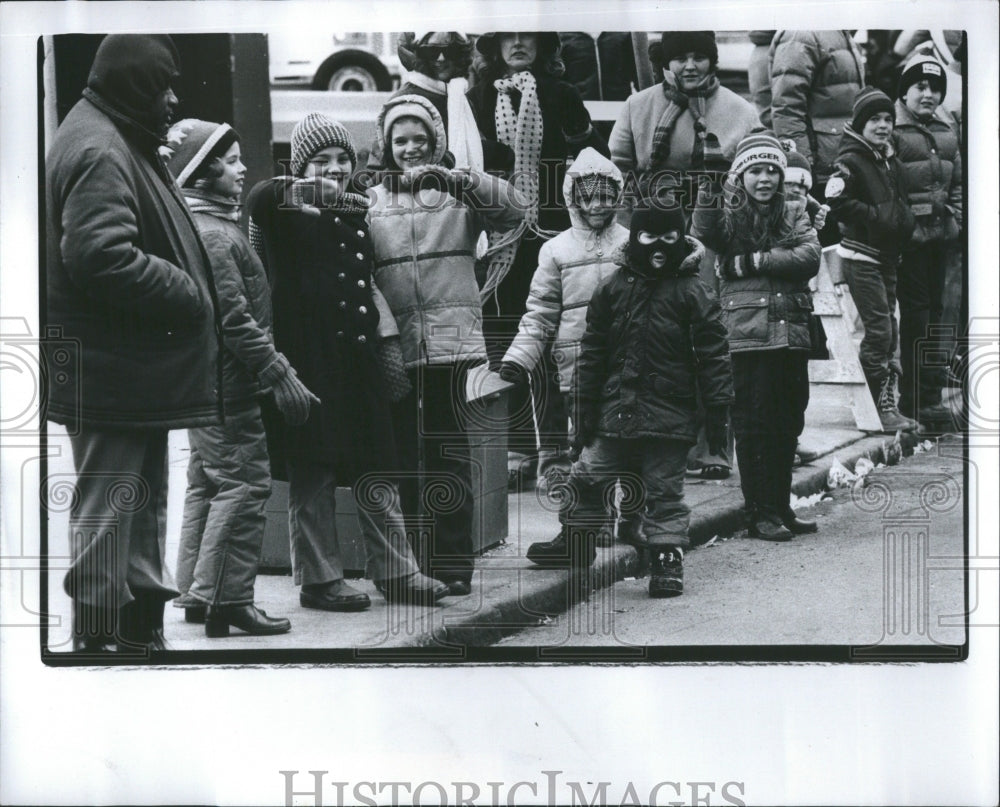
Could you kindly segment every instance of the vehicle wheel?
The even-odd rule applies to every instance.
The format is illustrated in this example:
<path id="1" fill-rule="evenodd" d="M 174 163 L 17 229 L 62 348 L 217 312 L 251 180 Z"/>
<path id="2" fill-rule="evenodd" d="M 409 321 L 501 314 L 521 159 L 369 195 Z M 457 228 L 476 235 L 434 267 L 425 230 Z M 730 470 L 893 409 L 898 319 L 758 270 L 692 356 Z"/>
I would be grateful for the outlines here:
<path id="1" fill-rule="evenodd" d="M 313 89 L 346 92 L 363 92 L 390 91 L 392 87 L 392 80 L 386 68 L 374 57 L 367 54 L 355 53 L 351 54 L 338 54 L 328 59 L 317 72 L 313 82 Z"/>

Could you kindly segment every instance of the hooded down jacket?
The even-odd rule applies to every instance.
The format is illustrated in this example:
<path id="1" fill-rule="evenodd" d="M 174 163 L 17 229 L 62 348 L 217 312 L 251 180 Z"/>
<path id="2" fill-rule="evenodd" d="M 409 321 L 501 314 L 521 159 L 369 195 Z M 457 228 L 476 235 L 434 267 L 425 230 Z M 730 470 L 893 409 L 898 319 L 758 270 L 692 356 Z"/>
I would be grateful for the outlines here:
<path id="1" fill-rule="evenodd" d="M 963 205 L 962 167 L 958 133 L 948 115 L 940 107 L 928 122 L 919 121 L 902 102 L 896 100 L 896 123 L 893 136 L 898 160 L 902 168 L 911 209 L 915 217 L 914 244 L 954 239 L 958 236 L 962 226 Z"/>
<path id="2" fill-rule="evenodd" d="M 773 130 L 778 139 L 793 139 L 797 150 L 809 161 L 818 184 L 822 185 L 831 174 L 843 128 L 851 119 L 854 97 L 864 84 L 864 64 L 861 52 L 849 33 L 843 30 L 782 30 L 775 35 L 770 48 L 771 120 Z"/>
<path id="3" fill-rule="evenodd" d="M 613 219 L 605 229 L 596 232 L 586 224 L 573 200 L 573 183 L 580 177 L 599 175 L 608 177 L 623 189 L 623 176 L 609 160 L 590 147 L 583 150 L 566 173 L 563 190 L 572 224 L 571 228 L 543 244 L 539 253 L 539 265 L 532 279 L 526 312 L 521 319 L 518 332 L 504 358 L 529 370 L 540 360 L 547 341 L 554 334 L 553 356 L 557 366 L 560 391 L 571 392 L 580 342 L 585 331 L 587 307 L 596 288 L 616 271 L 619 250 L 628 243 L 629 231 Z"/>
<path id="4" fill-rule="evenodd" d="M 49 378 L 47 417 L 70 428 L 170 429 L 210 425 L 220 422 L 222 411 L 218 306 L 210 263 L 188 207 L 157 152 L 162 141 L 138 119 L 177 74 L 176 53 L 168 36 L 107 36 L 98 51 L 84 96 L 70 111 L 57 131 L 46 160 L 46 327 L 60 330 L 45 347 L 55 364 Z M 80 353 L 67 363 L 58 360 L 68 340 Z"/>
<path id="5" fill-rule="evenodd" d="M 625 248 L 619 254 L 620 269 L 593 294 L 577 367 L 575 389 L 581 422 L 597 422 L 597 434 L 619 438 L 663 437 L 694 443 L 697 435 L 696 393 L 707 408 L 732 404 L 733 390 L 729 352 L 717 300 L 710 296 L 697 274 L 704 247 L 693 238 L 685 237 L 690 252 L 675 271 L 652 274 L 631 267 Z"/>
<path id="6" fill-rule="evenodd" d="M 399 172 L 386 172 L 380 183 L 367 190 L 372 202 L 368 215 L 374 252 L 374 280 L 385 299 L 398 327 L 406 366 L 486 361 L 479 290 L 475 275 L 475 246 L 483 229 L 512 230 L 524 216 L 525 205 L 518 192 L 507 182 L 487 174 L 474 171 L 462 174 L 449 174 L 446 183 L 427 176 L 417 189 L 405 185 Z M 381 149 L 386 150 L 383 122 L 394 104 L 420 104 L 433 123 L 434 150 L 429 164 L 440 166 L 446 155 L 446 137 L 443 123 L 434 105 L 423 97 L 412 95 L 391 99 L 379 114 L 377 135 Z"/>

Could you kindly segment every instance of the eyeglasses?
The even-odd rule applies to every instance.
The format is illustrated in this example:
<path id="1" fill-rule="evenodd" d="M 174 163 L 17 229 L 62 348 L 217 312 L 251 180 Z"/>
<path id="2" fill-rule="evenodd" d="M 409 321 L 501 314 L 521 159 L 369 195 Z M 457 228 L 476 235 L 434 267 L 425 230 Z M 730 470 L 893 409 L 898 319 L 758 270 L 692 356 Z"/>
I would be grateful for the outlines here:
<path id="1" fill-rule="evenodd" d="M 437 61 L 442 54 L 446 60 L 460 60 L 464 54 L 465 50 L 463 46 L 455 44 L 445 46 L 435 45 L 429 45 L 421 46 L 416 49 L 416 54 L 421 60 L 430 62 Z"/>
<path id="2" fill-rule="evenodd" d="M 658 242 L 662 242 L 669 245 L 679 242 L 680 234 L 675 229 L 666 233 L 660 234 L 652 233 L 645 231 L 640 231 L 637 236 L 638 243 L 644 246 L 648 246 Z"/>

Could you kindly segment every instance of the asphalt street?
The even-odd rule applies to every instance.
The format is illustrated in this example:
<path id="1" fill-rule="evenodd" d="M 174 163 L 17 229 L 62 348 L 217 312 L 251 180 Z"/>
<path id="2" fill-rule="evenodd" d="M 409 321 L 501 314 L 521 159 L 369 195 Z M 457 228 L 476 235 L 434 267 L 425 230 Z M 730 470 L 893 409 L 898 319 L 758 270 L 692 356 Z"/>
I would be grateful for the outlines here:
<path id="1" fill-rule="evenodd" d="M 685 593 L 677 599 L 650 599 L 647 594 L 648 577 L 630 578 L 596 591 L 569 611 L 500 641 L 497 646 L 642 648 L 647 645 L 848 645 L 852 646 L 958 644 L 963 643 L 963 463 L 960 440 L 950 438 L 891 467 L 875 468 L 866 479 L 864 488 L 839 488 L 802 513 L 819 521 L 819 532 L 779 544 L 748 538 L 745 531 L 717 537 L 689 552 L 685 559 Z"/>

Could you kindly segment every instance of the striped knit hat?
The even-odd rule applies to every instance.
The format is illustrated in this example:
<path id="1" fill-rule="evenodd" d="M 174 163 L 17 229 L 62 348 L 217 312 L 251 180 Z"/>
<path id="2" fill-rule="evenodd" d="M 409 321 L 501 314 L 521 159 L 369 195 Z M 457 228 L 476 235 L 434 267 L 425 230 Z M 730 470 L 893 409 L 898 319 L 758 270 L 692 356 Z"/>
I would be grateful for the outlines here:
<path id="1" fill-rule="evenodd" d="M 319 151 L 334 146 L 342 148 L 349 155 L 353 169 L 357 163 L 356 151 L 349 132 L 342 124 L 317 113 L 310 113 L 294 126 L 291 136 L 291 169 L 294 175 L 299 177 L 304 176 L 305 170 L 312 157 Z"/>
<path id="2" fill-rule="evenodd" d="M 776 136 L 766 132 L 759 132 L 748 135 L 740 141 L 730 170 L 734 173 L 741 174 L 753 165 L 762 164 L 772 165 L 785 172 L 787 165 L 786 154 Z"/>
<path id="3" fill-rule="evenodd" d="M 239 140 L 238 134 L 228 124 L 209 122 L 196 119 L 184 119 L 173 125 L 167 134 L 165 146 L 161 147 L 160 153 L 167 161 L 168 167 L 180 187 L 191 186 L 203 173 L 202 169 L 217 157 L 223 156 L 233 143 Z"/>
<path id="4" fill-rule="evenodd" d="M 806 157 L 798 151 L 792 150 L 786 154 L 787 164 L 784 177 L 786 183 L 800 183 L 804 185 L 807 191 L 812 188 L 813 182 L 810 163 Z"/>
<path id="5" fill-rule="evenodd" d="M 883 112 L 889 113 L 895 123 L 895 108 L 892 100 L 883 92 L 873 87 L 863 87 L 854 98 L 851 126 L 854 131 L 860 134 L 868 120 L 876 114 Z"/>

